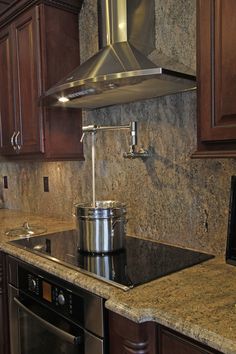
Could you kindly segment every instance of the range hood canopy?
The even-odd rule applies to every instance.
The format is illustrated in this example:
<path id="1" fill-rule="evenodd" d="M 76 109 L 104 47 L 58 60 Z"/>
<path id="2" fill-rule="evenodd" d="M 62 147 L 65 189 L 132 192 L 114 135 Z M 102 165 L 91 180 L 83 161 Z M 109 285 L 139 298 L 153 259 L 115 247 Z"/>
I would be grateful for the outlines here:
<path id="1" fill-rule="evenodd" d="M 157 65 L 152 62 L 147 56 L 154 48 L 154 37 L 155 22 L 154 15 L 155 11 L 154 0 L 99 0 L 99 12 L 101 20 L 99 23 L 99 28 L 100 42 L 102 49 L 54 86 L 47 91 L 42 98 L 44 103 L 48 105 L 90 109 L 125 103 L 167 95 L 194 89 L 196 88 L 195 76 L 169 69 L 162 65 L 163 59 L 156 59 Z"/>

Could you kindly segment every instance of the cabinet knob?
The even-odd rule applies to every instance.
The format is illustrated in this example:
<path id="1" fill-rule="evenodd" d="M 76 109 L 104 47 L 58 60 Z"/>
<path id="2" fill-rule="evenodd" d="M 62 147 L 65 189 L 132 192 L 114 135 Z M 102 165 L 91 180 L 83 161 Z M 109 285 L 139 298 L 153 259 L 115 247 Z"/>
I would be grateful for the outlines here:
<path id="1" fill-rule="evenodd" d="M 30 282 L 30 289 L 31 291 L 35 291 L 37 287 L 37 283 L 35 279 L 31 279 Z"/>
<path id="2" fill-rule="evenodd" d="M 64 305 L 66 301 L 65 302 L 65 298 L 63 294 L 64 293 L 60 293 L 58 297 L 58 303 L 63 306 Z"/>

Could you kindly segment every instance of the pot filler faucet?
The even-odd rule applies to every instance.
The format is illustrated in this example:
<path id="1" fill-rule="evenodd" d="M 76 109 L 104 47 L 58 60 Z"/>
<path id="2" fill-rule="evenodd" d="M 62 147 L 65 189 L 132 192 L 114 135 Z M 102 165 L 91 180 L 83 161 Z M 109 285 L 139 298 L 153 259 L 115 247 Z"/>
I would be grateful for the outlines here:
<path id="1" fill-rule="evenodd" d="M 129 130 L 130 132 L 130 142 L 129 151 L 124 153 L 122 157 L 131 159 L 138 158 L 145 158 L 150 157 L 150 153 L 146 150 L 141 147 L 137 146 L 137 121 L 133 121 L 128 124 L 129 125 L 109 126 L 101 126 L 93 125 L 83 126 L 82 129 L 83 134 L 80 140 L 81 143 L 86 133 L 92 133 L 94 134 L 102 130 L 104 131 L 109 130 Z"/>

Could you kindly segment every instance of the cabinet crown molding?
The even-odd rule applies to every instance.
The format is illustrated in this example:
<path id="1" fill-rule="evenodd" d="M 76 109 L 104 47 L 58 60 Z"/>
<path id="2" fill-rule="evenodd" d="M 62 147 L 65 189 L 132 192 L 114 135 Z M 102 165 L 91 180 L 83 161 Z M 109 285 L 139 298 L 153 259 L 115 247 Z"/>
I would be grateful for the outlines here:
<path id="1" fill-rule="evenodd" d="M 19 1 L 14 1 L 1 13 L 0 14 L 0 28 L 1 28 L 6 25 L 11 21 L 17 16 L 29 8 L 39 4 L 44 4 L 59 8 L 61 8 L 74 13 L 79 13 L 81 9 L 84 0 L 29 0 L 21 0 Z"/>

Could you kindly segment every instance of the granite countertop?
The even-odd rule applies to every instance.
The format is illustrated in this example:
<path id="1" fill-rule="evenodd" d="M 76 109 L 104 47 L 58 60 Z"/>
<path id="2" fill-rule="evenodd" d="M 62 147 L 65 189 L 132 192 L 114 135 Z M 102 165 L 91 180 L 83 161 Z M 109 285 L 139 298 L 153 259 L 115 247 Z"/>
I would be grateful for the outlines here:
<path id="1" fill-rule="evenodd" d="M 236 267 L 226 264 L 223 258 L 217 257 L 206 262 L 150 282 L 126 292 L 113 286 L 51 261 L 9 244 L 10 237 L 5 235 L 5 229 L 17 227 L 27 221 L 32 224 L 45 226 L 48 232 L 62 231 L 74 228 L 73 220 L 66 221 L 31 215 L 26 213 L 0 209 L 0 246 L 2 250 L 23 260 L 85 289 L 106 298 L 105 307 L 136 322 L 155 321 L 210 346 L 226 354 L 236 354 Z"/>

